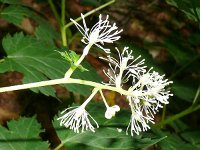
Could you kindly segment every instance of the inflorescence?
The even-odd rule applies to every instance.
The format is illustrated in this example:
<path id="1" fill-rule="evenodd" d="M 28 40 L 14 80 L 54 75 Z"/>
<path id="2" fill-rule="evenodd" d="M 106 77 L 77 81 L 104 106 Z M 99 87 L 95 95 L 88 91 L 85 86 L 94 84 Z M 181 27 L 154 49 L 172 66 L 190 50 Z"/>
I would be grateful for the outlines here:
<path id="1" fill-rule="evenodd" d="M 114 87 L 120 90 L 127 90 L 127 95 L 124 95 L 129 103 L 131 112 L 131 117 L 126 133 L 130 130 L 132 137 L 135 133 L 139 135 L 140 132 L 146 131 L 150 128 L 149 123 L 154 124 L 154 116 L 159 110 L 164 105 L 169 103 L 168 100 L 170 96 L 174 96 L 170 92 L 166 87 L 173 82 L 167 80 L 164 75 L 158 75 L 160 74 L 152 69 L 154 68 L 147 69 L 147 66 L 144 66 L 145 60 L 140 58 L 141 56 L 135 58 L 132 53 L 134 53 L 128 47 L 124 47 L 122 51 L 116 48 L 118 55 L 118 59 L 117 59 L 107 54 L 106 58 L 100 57 L 103 60 L 108 62 L 109 69 L 103 70 L 105 74 L 109 79 L 108 83 L 101 83 L 105 85 Z M 94 119 L 85 109 L 86 106 L 91 100 L 97 92 L 100 92 L 104 103 L 106 107 L 105 118 L 110 119 L 115 116 L 116 112 L 120 111 L 120 107 L 118 105 L 110 106 L 108 105 L 104 96 L 102 90 L 96 87 L 86 101 L 80 106 L 75 108 L 73 107 L 68 108 L 61 113 L 64 115 L 57 119 L 62 121 L 59 124 L 71 129 L 75 132 L 79 133 L 80 129 L 82 133 L 86 130 L 90 130 L 95 132 L 95 127 L 91 124 L 91 120 L 98 129 L 98 123 Z M 102 49 L 107 53 L 111 51 L 103 47 L 104 43 L 112 43 L 120 38 L 119 34 L 123 31 L 118 29 L 115 23 L 111 25 L 108 20 L 108 16 L 104 19 L 102 19 L 102 15 L 99 16 L 99 20 L 90 30 L 86 25 L 84 15 L 81 15 L 83 20 L 83 27 L 72 19 L 71 20 L 76 26 L 83 36 L 82 42 L 88 45 L 95 45 Z M 88 48 L 86 53 L 83 50 L 83 53 L 87 54 L 89 50 Z"/>

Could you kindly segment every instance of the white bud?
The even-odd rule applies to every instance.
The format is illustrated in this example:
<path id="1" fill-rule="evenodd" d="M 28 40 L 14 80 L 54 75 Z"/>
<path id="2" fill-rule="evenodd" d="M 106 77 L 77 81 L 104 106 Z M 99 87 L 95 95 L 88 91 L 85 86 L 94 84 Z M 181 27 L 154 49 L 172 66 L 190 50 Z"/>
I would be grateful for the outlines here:
<path id="1" fill-rule="evenodd" d="M 117 105 L 115 105 L 111 107 L 107 107 L 107 109 L 105 113 L 105 118 L 110 119 L 115 116 L 116 112 L 120 111 L 120 107 Z"/>

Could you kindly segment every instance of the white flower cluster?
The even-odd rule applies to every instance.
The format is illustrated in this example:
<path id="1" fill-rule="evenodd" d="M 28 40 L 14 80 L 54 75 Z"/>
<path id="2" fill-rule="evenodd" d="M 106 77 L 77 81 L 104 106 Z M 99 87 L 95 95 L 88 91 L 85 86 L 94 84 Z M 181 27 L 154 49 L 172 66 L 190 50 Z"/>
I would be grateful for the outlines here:
<path id="1" fill-rule="evenodd" d="M 168 104 L 168 98 L 173 95 L 165 88 L 173 81 L 169 81 L 166 79 L 164 79 L 164 75 L 159 75 L 159 73 L 152 70 L 152 68 L 148 70 L 144 63 L 145 60 L 140 60 L 141 56 L 134 58 L 132 51 L 126 46 L 121 53 L 117 47 L 116 49 L 119 58 L 117 59 L 109 55 L 105 58 L 100 58 L 108 62 L 109 66 L 109 70 L 104 70 L 105 75 L 109 78 L 109 83 L 102 83 L 107 86 L 114 87 L 119 91 L 127 91 L 126 94 L 122 93 L 127 99 L 129 103 L 131 111 L 131 117 L 130 122 L 127 128 L 127 134 L 130 128 L 132 137 L 134 133 L 139 134 L 140 132 L 148 130 L 150 127 L 148 123 L 154 123 L 154 115 L 158 112 L 159 108 L 162 108 L 164 104 Z M 110 119 L 115 116 L 116 112 L 120 111 L 120 107 L 116 105 L 110 107 L 107 103 L 100 88 L 96 88 L 92 93 L 86 101 L 80 106 L 68 112 L 57 120 L 61 120 L 60 125 L 64 125 L 65 127 L 73 130 L 78 133 L 80 128 L 82 132 L 86 130 L 90 130 L 94 132 L 94 128 L 90 122 L 91 119 L 96 125 L 96 127 L 99 127 L 97 123 L 89 114 L 85 109 L 86 106 L 98 91 L 101 95 L 106 107 L 105 118 Z M 76 21 L 72 20 L 83 36 L 82 40 L 85 44 L 90 45 L 94 44 L 99 47 L 103 49 L 105 52 L 109 52 L 109 50 L 102 47 L 99 44 L 103 45 L 105 43 L 111 43 L 121 38 L 118 35 L 121 31 L 116 30 L 118 29 L 115 24 L 111 25 L 108 20 L 108 15 L 104 21 L 101 15 L 99 17 L 99 22 L 94 25 L 91 29 L 87 28 L 83 15 L 82 15 L 84 27 L 80 26 Z M 72 108 L 69 108 L 61 113 L 64 113 Z"/>
<path id="2" fill-rule="evenodd" d="M 108 85 L 113 85 L 117 87 L 122 87 L 124 83 L 128 82 L 131 76 L 133 77 L 133 81 L 131 82 L 135 82 L 135 78 L 139 78 L 140 75 L 145 73 L 146 69 L 145 70 L 146 66 L 144 66 L 144 59 L 141 61 L 137 63 L 135 63 L 141 56 L 138 57 L 134 59 L 133 54 L 132 56 L 132 51 L 128 51 L 128 47 L 125 47 L 121 55 L 118 49 L 119 48 L 115 48 L 117 51 L 119 56 L 119 60 L 115 59 L 115 58 L 108 55 L 107 58 L 100 57 L 100 58 L 109 62 L 109 65 L 110 69 L 106 70 L 108 71 L 103 70 L 106 76 L 110 79 Z"/>
<path id="3" fill-rule="evenodd" d="M 62 117 L 58 118 L 58 120 L 62 120 L 60 122 L 61 127 L 63 125 L 67 128 L 69 128 L 73 130 L 74 132 L 79 133 L 79 129 L 82 128 L 81 131 L 83 132 L 85 130 L 90 130 L 94 132 L 95 132 L 94 128 L 90 122 L 91 121 L 87 118 L 90 117 L 93 122 L 95 123 L 97 128 L 99 127 L 98 124 L 93 118 L 85 109 L 82 104 L 82 106 L 78 107 L 77 108 L 73 107 L 68 108 L 62 112 L 60 113 L 62 114 L 71 109 L 74 109 L 70 111 L 63 115 Z"/>
<path id="4" fill-rule="evenodd" d="M 95 44 L 95 45 L 103 50 L 107 53 L 111 52 L 110 51 L 110 49 L 102 47 L 101 45 L 104 45 L 104 43 L 112 43 L 120 38 L 119 33 L 120 33 L 124 30 L 118 30 L 118 28 L 115 23 L 111 25 L 108 19 L 109 18 L 108 14 L 104 20 L 103 21 L 101 13 L 99 16 L 99 21 L 90 29 L 88 28 L 86 24 L 84 15 L 82 13 L 81 15 L 83 22 L 83 27 L 74 20 L 73 19 L 69 19 L 76 25 L 77 28 L 83 36 L 82 40 L 81 41 L 86 44 L 91 45 Z"/>
<path id="5" fill-rule="evenodd" d="M 144 60 L 139 61 L 140 56 L 136 58 L 133 58 L 132 51 L 125 47 L 121 55 L 119 51 L 116 47 L 119 54 L 119 61 L 114 58 L 108 55 L 107 58 L 101 58 L 109 62 L 110 68 L 106 71 L 104 70 L 105 75 L 109 78 L 109 83 L 106 85 L 111 85 L 123 89 L 123 85 L 129 81 L 131 81 L 131 84 L 128 90 L 130 94 L 126 96 L 130 106 L 132 114 L 130 122 L 127 130 L 128 132 L 129 126 L 131 131 L 131 136 L 134 133 L 139 134 L 139 132 L 144 131 L 150 128 L 148 124 L 149 122 L 154 123 L 154 116 L 160 107 L 161 109 L 163 105 L 168 103 L 169 96 L 172 96 L 169 91 L 164 88 L 171 83 L 173 82 L 166 79 L 164 79 L 164 75 L 160 75 L 156 72 L 151 69 L 147 71 L 146 66 L 144 66 Z"/>

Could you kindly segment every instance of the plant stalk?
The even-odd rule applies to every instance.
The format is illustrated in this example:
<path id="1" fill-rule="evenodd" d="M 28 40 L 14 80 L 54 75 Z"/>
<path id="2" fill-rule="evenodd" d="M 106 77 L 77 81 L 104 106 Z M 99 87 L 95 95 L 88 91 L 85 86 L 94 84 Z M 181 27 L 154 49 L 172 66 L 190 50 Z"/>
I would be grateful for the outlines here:
<path id="1" fill-rule="evenodd" d="M 176 114 L 173 116 L 155 125 L 155 127 L 161 127 L 174 121 L 181 118 L 182 117 L 191 113 L 200 109 L 200 105 L 196 105 L 198 106 L 192 106 L 177 114 Z"/>
<path id="2" fill-rule="evenodd" d="M 116 1 L 114 0 L 112 0 L 108 2 L 90 11 L 83 15 L 86 17 L 104 8 L 110 5 Z M 74 24 L 72 23 L 74 22 L 69 22 L 71 23 L 66 24 L 64 27 L 65 30 Z M 77 22 L 83 19 L 81 18 L 83 17 L 78 17 L 78 18 L 74 20 Z"/>
<path id="3" fill-rule="evenodd" d="M 4 92 L 20 90 L 24 89 L 28 89 L 33 88 L 47 86 L 61 84 L 78 84 L 91 86 L 100 90 L 101 89 L 105 89 L 114 91 L 124 95 L 132 95 L 131 92 L 127 91 L 123 89 L 107 85 L 103 85 L 103 84 L 91 81 L 84 80 L 71 78 L 65 79 L 67 78 L 60 78 L 62 79 L 57 79 L 45 81 L 38 82 L 25 84 L 20 85 L 16 85 L 7 87 L 4 87 L 0 88 L 0 93 Z"/>
<path id="4" fill-rule="evenodd" d="M 63 46 L 67 46 L 67 42 L 66 31 L 64 25 L 65 27 L 65 0 L 61 0 L 61 25 L 60 29 L 61 33 L 62 43 Z"/>

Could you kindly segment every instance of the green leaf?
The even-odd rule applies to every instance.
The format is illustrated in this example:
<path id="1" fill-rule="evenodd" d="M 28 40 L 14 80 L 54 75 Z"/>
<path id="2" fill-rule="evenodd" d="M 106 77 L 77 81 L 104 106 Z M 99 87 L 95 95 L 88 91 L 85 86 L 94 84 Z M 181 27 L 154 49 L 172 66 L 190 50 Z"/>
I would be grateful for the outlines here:
<path id="1" fill-rule="evenodd" d="M 162 140 L 165 137 L 159 137 L 149 133 L 145 133 L 142 135 L 137 136 L 137 135 L 134 136 L 126 135 L 125 130 L 128 124 L 129 116 L 130 112 L 126 111 L 125 115 L 125 111 L 117 113 L 116 117 L 116 120 L 112 121 L 113 119 L 107 121 L 104 116 L 105 110 L 105 106 L 101 103 L 92 103 L 87 106 L 86 109 L 99 124 L 100 128 L 96 129 L 94 133 L 90 131 L 88 131 L 78 134 L 68 129 L 61 127 L 60 128 L 59 121 L 58 122 L 56 117 L 54 122 L 55 123 L 53 123 L 59 137 L 64 145 L 65 146 L 70 149 L 75 149 L 94 150 L 92 149 L 99 150 L 132 150 L 141 149 L 152 145 Z M 122 132 L 119 132 L 117 128 L 122 128 Z"/>
<path id="2" fill-rule="evenodd" d="M 178 64 L 183 65 L 184 65 L 191 61 L 191 58 L 193 58 L 197 56 L 198 55 L 190 46 L 189 44 L 188 46 L 188 42 L 187 42 L 183 39 L 179 37 L 180 36 L 175 34 L 170 38 L 166 39 L 164 44 L 165 46 L 168 50 L 170 54 L 171 54 Z"/>
<path id="3" fill-rule="evenodd" d="M 172 92 L 178 97 L 189 102 L 193 102 L 191 101 L 194 99 L 196 92 L 196 88 L 195 90 L 194 86 L 186 84 L 181 83 L 183 84 L 177 83 L 173 83 L 172 88 Z"/>
<path id="4" fill-rule="evenodd" d="M 0 72 L 2 73 L 8 71 L 18 71 L 24 74 L 23 83 L 28 83 L 47 80 L 51 79 L 55 79 L 62 78 L 67 70 L 71 66 L 64 60 L 63 60 L 59 53 L 55 51 L 56 47 L 52 47 L 52 45 L 48 45 L 42 41 L 35 38 L 29 36 L 25 36 L 21 33 L 16 33 L 12 38 L 9 34 L 4 38 L 2 43 L 5 51 L 7 55 L 4 62 L 0 64 Z M 83 66 L 92 72 L 86 72 L 74 71 L 73 77 L 81 79 L 96 81 L 100 81 L 99 77 L 93 69 L 86 62 Z M 76 85 L 68 84 L 70 85 L 65 85 L 70 91 L 77 92 L 83 95 L 88 95 L 90 92 L 90 88 L 82 85 Z M 41 91 L 43 94 L 48 95 L 55 96 L 53 87 L 47 87 L 33 88 L 32 90 L 36 92 Z"/>
<path id="5" fill-rule="evenodd" d="M 162 136 L 167 136 L 167 138 L 158 143 L 161 148 L 161 150 L 198 150 L 198 147 L 192 145 L 188 143 L 187 143 L 184 141 L 179 137 L 177 136 L 179 135 L 173 134 L 168 133 L 170 132 L 165 132 L 157 130 L 158 131 L 155 131 L 157 135 Z"/>
<path id="6" fill-rule="evenodd" d="M 66 51 L 62 52 L 59 52 L 64 59 L 68 61 L 71 65 L 72 68 L 76 68 L 80 69 L 81 72 L 88 71 L 88 70 L 81 65 L 78 66 L 78 67 L 74 64 L 79 60 L 80 56 L 73 51 L 69 50 Z"/>
<path id="7" fill-rule="evenodd" d="M 200 1 L 198 0 L 167 0 L 167 3 L 176 7 L 185 13 L 188 18 L 194 20 L 194 21 L 198 21 L 200 24 Z"/>
<path id="8" fill-rule="evenodd" d="M 200 133 L 200 130 L 198 129 L 195 130 L 194 128 L 192 131 L 186 131 L 182 133 L 181 134 L 182 137 L 187 141 L 191 143 L 191 144 L 196 146 L 199 147 L 200 150 L 200 135 L 199 137 Z"/>
<path id="9" fill-rule="evenodd" d="M 189 128 L 187 124 L 183 121 L 180 119 L 178 119 L 170 123 L 170 126 L 174 129 L 176 133 L 181 132 L 188 129 Z"/>
<path id="10" fill-rule="evenodd" d="M 40 132 L 42 131 L 41 128 L 40 124 L 37 121 L 35 117 L 29 118 L 21 117 L 21 118 L 16 121 L 17 120 L 13 120 L 9 122 L 8 121 L 7 127 L 8 125 L 8 129 L 4 127 L 0 126 L 0 144 L 1 150 L 43 150 L 48 149 L 49 144 L 46 142 L 41 140 L 41 139 L 39 136 Z"/>
<path id="11" fill-rule="evenodd" d="M 36 28 L 35 33 L 34 33 L 37 38 L 44 41 L 45 42 L 49 44 L 54 45 L 53 40 L 57 39 L 60 37 L 58 33 L 55 30 L 49 23 L 49 22 L 44 19 L 43 18 L 39 16 L 31 10 L 26 7 L 18 5 L 11 5 L 7 7 L 1 12 L 1 17 L 5 19 L 5 20 L 18 26 L 20 26 L 21 23 L 25 17 L 29 17 L 33 19 L 33 20 L 39 24 L 40 25 Z"/>
<path id="12" fill-rule="evenodd" d="M 28 17 L 33 15 L 33 12 L 28 9 L 28 8 L 20 6 L 21 5 L 11 5 L 7 7 L 1 12 L 1 17 L 7 21 L 16 25 L 20 25 L 22 21 L 25 18 L 23 17 Z"/>
<path id="13" fill-rule="evenodd" d="M 39 21 L 39 26 L 36 28 L 35 33 L 34 33 L 37 38 L 37 39 L 42 40 L 47 43 L 52 45 L 53 47 L 54 43 L 53 40 L 59 39 L 59 34 L 54 30 L 52 26 L 50 26 L 48 22 L 43 21 Z"/>

